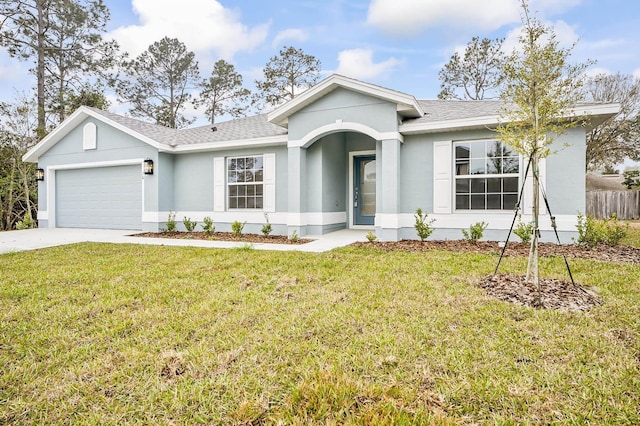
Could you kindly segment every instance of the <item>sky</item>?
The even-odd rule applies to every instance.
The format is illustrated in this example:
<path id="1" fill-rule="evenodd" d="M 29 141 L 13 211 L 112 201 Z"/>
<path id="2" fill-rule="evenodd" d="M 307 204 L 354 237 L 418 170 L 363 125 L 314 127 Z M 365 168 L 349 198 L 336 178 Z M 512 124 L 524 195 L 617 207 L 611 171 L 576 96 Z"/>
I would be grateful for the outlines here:
<path id="1" fill-rule="evenodd" d="M 224 59 L 232 63 L 243 76 L 246 87 L 253 89 L 253 80 L 261 78 L 263 66 L 285 46 L 301 48 L 321 61 L 323 77 L 335 72 L 413 95 L 419 99 L 435 98 L 440 90 L 438 72 L 456 50 L 462 52 L 472 37 L 504 38 L 507 51 L 516 46 L 521 23 L 519 0 L 181 0 L 103 0 L 112 13 L 105 38 L 117 40 L 123 50 L 135 57 L 164 36 L 179 38 L 197 56 L 202 77 L 209 77 L 215 60 Z M 598 61 L 586 71 L 590 74 L 622 72 L 640 77 L 640 2 L 632 0 L 530 0 L 530 8 L 540 20 L 553 27 L 563 46 L 575 45 L 572 56 L 573 62 Z M 11 101 L 19 94 L 35 86 L 34 78 L 28 71 L 32 64 L 9 58 L 5 51 L 0 51 L 0 101 Z M 114 96 L 110 96 L 113 112 L 126 113 L 127 107 L 119 104 Z M 195 124 L 207 124 L 201 112 L 192 109 L 186 113 L 198 118 Z"/>

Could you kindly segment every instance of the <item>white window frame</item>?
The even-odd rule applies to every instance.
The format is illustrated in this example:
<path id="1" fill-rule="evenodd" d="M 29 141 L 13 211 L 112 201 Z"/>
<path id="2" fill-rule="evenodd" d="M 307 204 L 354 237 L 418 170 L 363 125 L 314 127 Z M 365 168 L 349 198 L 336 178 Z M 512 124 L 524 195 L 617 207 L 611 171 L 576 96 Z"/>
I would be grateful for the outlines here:
<path id="1" fill-rule="evenodd" d="M 257 154 L 255 155 L 229 156 L 225 158 L 225 184 L 227 193 L 225 203 L 227 207 L 227 210 L 231 210 L 235 211 L 240 210 L 259 211 L 263 211 L 265 206 L 265 154 Z M 262 170 L 262 181 L 244 182 L 229 182 L 229 164 L 232 160 L 245 159 L 245 160 L 249 158 L 258 159 L 259 157 L 262 161 L 261 172 Z M 244 186 L 249 186 L 251 185 L 260 185 L 262 188 L 262 194 L 259 196 L 262 200 L 261 206 L 257 207 L 230 207 L 231 187 L 233 186 L 237 187 Z M 251 196 L 243 195 L 247 201 Z M 254 198 L 259 197 L 254 194 Z"/>
<path id="2" fill-rule="evenodd" d="M 513 211 L 513 207 L 496 209 L 494 208 L 474 209 L 469 204 L 469 208 L 458 208 L 457 203 L 457 181 L 463 179 L 484 179 L 507 178 L 517 178 L 517 183 L 515 195 L 517 200 L 520 194 L 522 160 L 518 154 L 518 171 L 514 173 L 500 173 L 490 174 L 492 173 L 457 175 L 457 165 L 456 148 L 461 144 L 466 144 L 494 142 L 501 142 L 496 139 L 490 138 L 489 139 L 467 140 L 459 140 L 453 141 L 451 153 L 451 161 L 452 167 L 451 171 L 452 181 L 452 185 L 453 207 L 455 212 L 460 213 L 489 212 L 504 212 Z M 505 193 L 504 188 L 498 193 L 503 197 Z M 485 187 L 485 196 L 490 193 L 487 192 L 488 188 Z M 515 150 L 509 147 L 516 155 Z M 506 192 L 506 194 L 512 194 L 512 192 Z M 485 153 L 485 160 L 488 158 Z"/>

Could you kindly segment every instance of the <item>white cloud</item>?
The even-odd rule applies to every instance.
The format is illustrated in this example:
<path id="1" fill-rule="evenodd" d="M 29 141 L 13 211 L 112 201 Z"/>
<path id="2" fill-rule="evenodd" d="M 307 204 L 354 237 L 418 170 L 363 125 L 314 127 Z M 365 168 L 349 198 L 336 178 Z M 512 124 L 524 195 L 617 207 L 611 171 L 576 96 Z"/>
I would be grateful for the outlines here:
<path id="1" fill-rule="evenodd" d="M 250 28 L 243 24 L 238 13 L 222 6 L 218 0 L 183 0 L 179 4 L 174 0 L 132 0 L 133 10 L 139 17 L 140 24 L 117 28 L 109 35 L 119 42 L 123 50 L 129 52 L 134 58 L 149 47 L 148 46 L 166 36 L 179 39 L 191 50 L 198 52 L 213 50 L 222 58 L 231 59 L 237 51 L 250 50 L 263 43 L 267 36 L 269 24 L 260 25 Z"/>
<path id="2" fill-rule="evenodd" d="M 578 41 L 579 37 L 572 26 L 561 20 L 554 23 L 542 23 L 551 27 L 556 35 L 556 39 L 561 47 L 566 48 L 571 47 L 574 43 Z M 523 29 L 523 26 L 518 26 L 507 33 L 502 48 L 504 52 L 509 54 L 519 47 L 519 38 Z"/>
<path id="3" fill-rule="evenodd" d="M 372 50 L 368 49 L 353 49 L 341 51 L 338 56 L 338 66 L 336 73 L 358 79 L 368 80 L 377 78 L 383 76 L 397 67 L 402 64 L 402 61 L 392 57 L 382 62 L 374 63 Z"/>
<path id="4" fill-rule="evenodd" d="M 633 73 L 633 75 L 636 79 L 640 80 L 640 68 L 636 69 Z"/>
<path id="5" fill-rule="evenodd" d="M 519 13 L 518 2 L 513 0 L 492 0 L 491 2 L 474 0 L 371 0 L 368 12 L 368 23 L 379 28 L 383 31 L 392 35 L 407 36 L 415 35 L 428 27 L 443 27 L 470 28 L 488 30 L 496 29 L 503 25 L 519 21 L 520 17 Z"/>
<path id="6" fill-rule="evenodd" d="M 586 70 L 585 70 L 584 74 L 585 76 L 590 78 L 595 77 L 599 75 L 611 75 L 612 73 L 609 69 L 600 67 L 592 67 Z"/>
<path id="7" fill-rule="evenodd" d="M 277 48 L 281 47 L 282 43 L 287 40 L 302 42 L 308 39 L 308 35 L 305 31 L 301 29 L 292 28 L 288 29 L 282 31 L 277 34 L 272 43 L 272 46 Z"/>

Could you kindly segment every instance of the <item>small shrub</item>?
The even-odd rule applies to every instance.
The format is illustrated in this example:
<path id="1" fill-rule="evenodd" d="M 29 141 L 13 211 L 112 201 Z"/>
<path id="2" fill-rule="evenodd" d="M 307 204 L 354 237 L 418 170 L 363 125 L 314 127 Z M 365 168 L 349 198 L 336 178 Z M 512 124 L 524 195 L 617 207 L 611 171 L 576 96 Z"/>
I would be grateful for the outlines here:
<path id="1" fill-rule="evenodd" d="M 299 238 L 298 234 L 296 230 L 294 230 L 289 238 L 293 243 L 298 242 Z"/>
<path id="2" fill-rule="evenodd" d="M 618 221 L 615 213 L 609 219 L 599 220 L 589 215 L 585 216 L 578 213 L 578 221 L 576 227 L 578 231 L 578 237 L 577 244 L 591 248 L 601 243 L 613 246 L 617 245 L 627 235 L 629 226 Z"/>
<path id="3" fill-rule="evenodd" d="M 475 244 L 479 240 L 483 237 L 483 231 L 487 228 L 488 224 L 483 221 L 481 222 L 477 222 L 469 227 L 469 231 L 463 229 L 462 232 L 465 239 Z"/>
<path id="4" fill-rule="evenodd" d="M 421 208 L 418 208 L 414 216 L 415 218 L 415 228 L 419 238 L 423 241 L 429 237 L 432 234 L 433 230 L 432 224 L 435 222 L 435 219 L 428 219 L 428 213 L 423 213 Z"/>
<path id="5" fill-rule="evenodd" d="M 24 217 L 21 221 L 17 222 L 15 227 L 17 231 L 18 230 L 30 229 L 35 227 L 35 223 L 33 220 L 30 212 L 27 212 Z"/>
<path id="6" fill-rule="evenodd" d="M 204 232 L 209 235 L 215 232 L 215 227 L 212 219 L 208 216 L 207 216 L 203 218 L 203 223 L 201 226 Z"/>
<path id="7" fill-rule="evenodd" d="M 195 229 L 197 225 L 197 221 L 191 221 L 190 218 L 187 218 L 186 215 L 183 219 L 183 225 L 184 225 L 187 232 L 193 232 Z"/>
<path id="8" fill-rule="evenodd" d="M 375 233 L 371 231 L 369 231 L 366 235 L 367 240 L 371 243 L 375 242 L 377 239 L 377 237 Z"/>
<path id="9" fill-rule="evenodd" d="M 264 215 L 266 222 L 266 224 L 262 226 L 261 231 L 264 237 L 268 237 L 272 231 L 272 226 L 269 221 L 268 215 L 269 214 L 265 212 Z"/>
<path id="10" fill-rule="evenodd" d="M 521 217 L 519 217 L 519 222 L 513 231 L 515 235 L 519 237 L 522 243 L 528 243 L 531 241 L 531 237 L 533 230 L 533 225 L 531 222 L 525 223 L 521 222 Z"/>
<path id="11" fill-rule="evenodd" d="M 176 223 L 175 219 L 176 213 L 171 211 L 168 215 L 168 219 L 166 223 L 166 231 L 169 232 L 175 232 L 176 230 Z"/>
<path id="12" fill-rule="evenodd" d="M 240 237 L 242 234 L 246 222 L 242 223 L 238 221 L 234 221 L 231 226 L 232 231 L 232 235 L 235 237 Z"/>

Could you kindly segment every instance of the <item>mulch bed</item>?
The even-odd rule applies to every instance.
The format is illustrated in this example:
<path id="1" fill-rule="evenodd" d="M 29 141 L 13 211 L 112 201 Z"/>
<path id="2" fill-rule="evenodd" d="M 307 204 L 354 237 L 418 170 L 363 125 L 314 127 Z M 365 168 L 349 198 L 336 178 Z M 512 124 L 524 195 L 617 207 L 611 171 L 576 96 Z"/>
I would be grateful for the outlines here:
<path id="1" fill-rule="evenodd" d="M 537 297 L 538 293 L 536 288 L 532 283 L 527 281 L 525 275 L 513 275 L 500 274 L 484 277 L 477 285 L 485 290 L 487 294 L 500 300 L 529 307 L 553 309 L 564 311 L 588 311 L 592 308 L 603 303 L 602 298 L 589 289 L 577 284 L 560 280 L 540 277 L 540 304 Z"/>
<path id="2" fill-rule="evenodd" d="M 296 241 L 293 241 L 286 236 L 276 235 L 266 237 L 262 235 L 254 234 L 242 234 L 238 238 L 229 232 L 216 232 L 212 234 L 208 234 L 204 232 L 177 232 L 179 231 L 169 232 L 152 232 L 140 233 L 131 235 L 137 237 L 162 238 L 177 239 L 205 240 L 214 241 L 228 241 L 250 243 L 292 244 L 296 245 L 308 243 L 314 240 L 300 238 Z"/>
<path id="3" fill-rule="evenodd" d="M 487 276 L 475 284 L 486 291 L 488 295 L 503 301 L 536 308 L 556 309 L 562 311 L 588 311 L 604 302 L 593 290 L 576 283 L 555 279 L 540 277 L 540 304 L 537 290 L 533 283 L 527 281 L 524 275 L 499 274 Z M 609 262 L 640 264 L 640 249 L 622 245 L 615 246 L 601 245 L 591 248 L 575 245 L 559 245 L 548 243 L 539 243 L 539 254 L 542 258 L 560 256 Z M 396 250 L 416 252 L 426 252 L 436 250 L 442 250 L 465 253 L 493 254 L 497 257 L 502 251 L 497 242 L 478 242 L 474 244 L 466 240 L 426 241 L 403 240 L 398 242 L 353 243 L 353 246 L 374 247 L 390 251 Z M 510 257 L 528 257 L 530 245 L 515 242 L 508 245 L 504 255 Z"/>
<path id="4" fill-rule="evenodd" d="M 550 243 L 539 243 L 539 254 L 543 257 L 565 256 L 569 258 L 575 258 L 595 260 L 610 262 L 619 262 L 640 264 L 640 248 L 621 245 L 616 246 L 600 245 L 593 248 L 589 248 L 572 244 L 558 245 Z M 502 249 L 497 242 L 481 241 L 474 244 L 465 240 L 426 241 L 409 240 L 404 240 L 397 242 L 357 242 L 352 246 L 369 247 L 373 246 L 385 250 L 391 251 L 396 250 L 416 252 L 423 252 L 435 250 L 442 250 L 467 253 L 492 254 L 500 255 Z M 510 257 L 521 256 L 528 256 L 530 247 L 529 243 L 510 242 L 504 255 Z"/>

